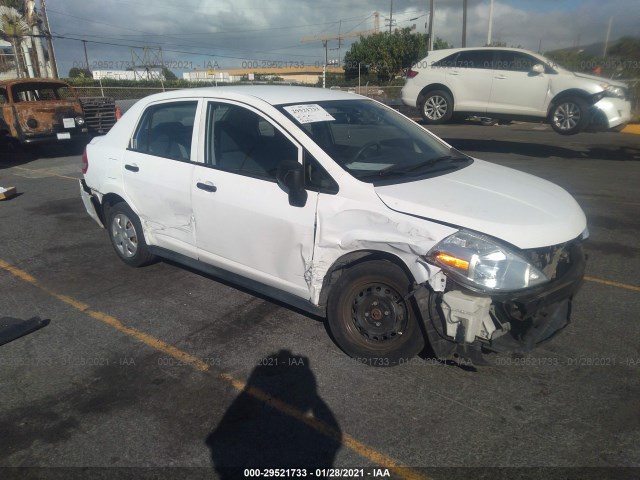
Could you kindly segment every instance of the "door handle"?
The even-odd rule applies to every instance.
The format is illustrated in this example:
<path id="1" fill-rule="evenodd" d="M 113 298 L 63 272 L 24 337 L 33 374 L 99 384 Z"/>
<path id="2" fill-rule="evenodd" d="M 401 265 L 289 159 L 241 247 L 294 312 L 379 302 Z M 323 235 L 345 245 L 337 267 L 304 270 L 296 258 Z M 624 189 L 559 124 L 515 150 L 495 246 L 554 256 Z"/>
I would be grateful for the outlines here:
<path id="1" fill-rule="evenodd" d="M 451 75 L 452 75 L 456 76 L 459 75 L 459 72 L 455 70 L 448 73 Z"/>
<path id="2" fill-rule="evenodd" d="M 493 78 L 500 79 L 504 79 L 508 78 L 504 75 L 499 75 Z"/>
<path id="3" fill-rule="evenodd" d="M 217 192 L 217 188 L 214 184 L 206 183 L 199 182 L 195 185 L 200 189 L 209 192 Z"/>
<path id="4" fill-rule="evenodd" d="M 137 165 L 133 164 L 134 165 L 126 164 L 125 165 L 125 169 L 132 172 L 137 172 L 139 171 L 139 167 Z"/>

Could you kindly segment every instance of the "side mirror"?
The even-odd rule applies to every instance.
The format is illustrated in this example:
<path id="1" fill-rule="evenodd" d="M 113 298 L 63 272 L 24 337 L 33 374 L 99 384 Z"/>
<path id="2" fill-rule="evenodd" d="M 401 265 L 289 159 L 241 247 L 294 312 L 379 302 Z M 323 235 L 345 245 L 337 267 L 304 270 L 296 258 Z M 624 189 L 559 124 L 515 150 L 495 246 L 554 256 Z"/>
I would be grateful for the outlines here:
<path id="1" fill-rule="evenodd" d="M 541 74 L 545 72 L 545 68 L 544 65 L 540 64 L 536 64 L 532 66 L 531 71 L 533 73 L 537 74 Z"/>
<path id="2" fill-rule="evenodd" d="M 301 164 L 294 160 L 284 160 L 279 163 L 276 175 L 276 179 L 279 186 L 288 192 L 289 204 L 296 207 L 303 207 L 306 203 L 308 195 L 304 183 L 304 170 Z"/>

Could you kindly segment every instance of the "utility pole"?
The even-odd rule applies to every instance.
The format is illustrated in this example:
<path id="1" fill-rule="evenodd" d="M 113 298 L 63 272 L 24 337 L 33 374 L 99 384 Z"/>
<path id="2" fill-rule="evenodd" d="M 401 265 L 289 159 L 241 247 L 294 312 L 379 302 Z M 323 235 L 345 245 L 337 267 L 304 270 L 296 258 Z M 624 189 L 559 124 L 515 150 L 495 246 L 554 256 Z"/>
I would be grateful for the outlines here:
<path id="1" fill-rule="evenodd" d="M 494 0 L 490 0 L 489 20 L 488 31 L 487 42 L 487 46 L 490 46 L 492 42 L 492 28 L 493 18 Z"/>
<path id="2" fill-rule="evenodd" d="M 393 21 L 393 0 L 391 0 L 390 5 L 390 10 L 389 29 L 389 33 L 392 33 Z"/>
<path id="3" fill-rule="evenodd" d="M 323 45 L 325 49 L 325 58 L 323 70 L 323 88 L 326 88 L 326 76 L 328 60 L 328 40 L 323 40 Z"/>
<path id="4" fill-rule="evenodd" d="M 463 0 L 463 15 L 462 36 L 462 48 L 466 48 L 466 36 L 467 14 L 467 6 L 468 0 Z"/>
<path id="5" fill-rule="evenodd" d="M 82 40 L 84 49 L 86 70 L 90 72 L 91 72 L 91 70 L 89 66 L 88 55 L 87 53 L 86 42 L 85 40 Z"/>
<path id="6" fill-rule="evenodd" d="M 429 16 L 428 33 L 428 51 L 431 51 L 433 46 L 433 28 L 434 6 L 434 0 L 430 0 L 430 12 Z"/>
<path id="7" fill-rule="evenodd" d="M 54 48 L 52 40 L 46 8 L 45 0 L 41 0 L 41 9 L 43 17 L 43 21 L 45 30 L 45 35 L 47 39 L 49 61 L 51 72 L 53 78 L 59 78 Z"/>
<path id="8" fill-rule="evenodd" d="M 603 55 L 603 58 L 606 58 L 607 54 L 608 46 L 611 30 L 612 25 L 613 17 L 609 18 L 608 26 L 605 43 Z"/>

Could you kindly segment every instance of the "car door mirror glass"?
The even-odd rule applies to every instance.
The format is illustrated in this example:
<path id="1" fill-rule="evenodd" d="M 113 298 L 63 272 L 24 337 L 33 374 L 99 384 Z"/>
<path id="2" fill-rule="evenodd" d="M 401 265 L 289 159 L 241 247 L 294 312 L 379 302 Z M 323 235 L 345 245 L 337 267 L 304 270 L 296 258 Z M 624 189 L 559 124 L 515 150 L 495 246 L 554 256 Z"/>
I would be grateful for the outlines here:
<path id="1" fill-rule="evenodd" d="M 279 163 L 277 170 L 276 178 L 279 186 L 285 190 L 288 194 L 290 206 L 302 207 L 306 204 L 307 194 L 304 184 L 304 170 L 301 164 L 294 160 L 284 160 Z"/>
<path id="2" fill-rule="evenodd" d="M 536 64 L 532 66 L 531 71 L 533 73 L 537 74 L 541 74 L 545 72 L 545 68 L 544 65 L 540 64 Z"/>

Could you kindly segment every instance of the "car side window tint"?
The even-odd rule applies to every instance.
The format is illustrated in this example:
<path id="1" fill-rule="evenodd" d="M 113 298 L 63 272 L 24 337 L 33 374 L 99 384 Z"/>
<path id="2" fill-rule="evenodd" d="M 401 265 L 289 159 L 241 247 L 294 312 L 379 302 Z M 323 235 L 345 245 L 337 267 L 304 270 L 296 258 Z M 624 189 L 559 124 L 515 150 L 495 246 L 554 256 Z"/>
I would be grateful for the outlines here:
<path id="1" fill-rule="evenodd" d="M 298 160 L 298 147 L 294 144 L 277 128 L 265 118 L 242 106 L 210 102 L 207 109 L 207 117 L 205 159 L 207 164 L 226 171 L 269 179 L 275 179 L 278 165 L 282 160 Z"/>
<path id="2" fill-rule="evenodd" d="M 496 69 L 521 72 L 530 72 L 533 65 L 544 63 L 535 58 L 519 52 L 511 51 L 500 51 L 499 57 L 496 62 Z"/>
<path id="3" fill-rule="evenodd" d="M 493 64 L 493 50 L 473 50 L 460 52 L 455 62 L 455 66 L 459 68 L 482 69 L 491 69 Z"/>
<path id="4" fill-rule="evenodd" d="M 304 151 L 304 158 L 305 180 L 305 186 L 308 190 L 317 191 L 321 193 L 335 194 L 338 193 L 339 188 L 336 182 L 330 175 L 308 151 Z"/>
<path id="5" fill-rule="evenodd" d="M 173 102 L 149 107 L 144 113 L 131 142 L 130 148 L 135 151 L 155 156 L 183 161 L 189 161 L 190 157 L 193 128 L 197 106 L 197 101 L 188 101 L 184 102 Z"/>
<path id="6" fill-rule="evenodd" d="M 451 67 L 455 67 L 456 65 L 456 58 L 458 57 L 459 53 L 455 53 L 453 54 L 448 56 L 441 60 L 432 63 L 433 68 L 434 67 L 440 67 L 444 68 Z"/>

